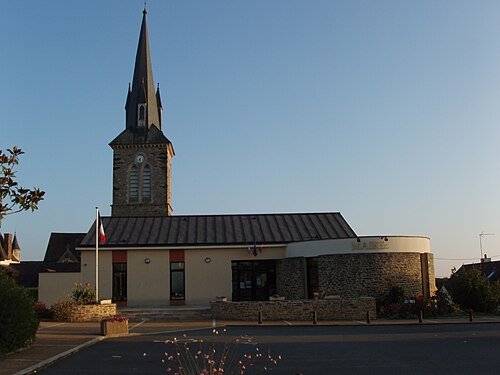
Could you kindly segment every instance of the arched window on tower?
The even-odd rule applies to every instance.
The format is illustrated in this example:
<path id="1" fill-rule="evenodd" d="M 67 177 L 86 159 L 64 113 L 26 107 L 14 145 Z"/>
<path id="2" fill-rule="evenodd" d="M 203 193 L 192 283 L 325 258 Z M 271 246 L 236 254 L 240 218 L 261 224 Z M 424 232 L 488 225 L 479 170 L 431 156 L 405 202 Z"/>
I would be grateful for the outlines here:
<path id="1" fill-rule="evenodd" d="M 135 165 L 133 166 L 132 166 L 130 170 L 129 183 L 129 202 L 137 202 L 139 197 L 138 190 L 138 169 Z"/>
<path id="2" fill-rule="evenodd" d="M 140 127 L 144 127 L 145 125 L 145 106 L 144 104 L 140 104 L 139 106 L 138 121 L 138 126 Z"/>
<path id="3" fill-rule="evenodd" d="M 151 169 L 149 165 L 146 165 L 143 170 L 143 174 L 142 185 L 143 183 L 142 189 L 143 201 L 146 202 L 150 202 L 151 200 Z"/>

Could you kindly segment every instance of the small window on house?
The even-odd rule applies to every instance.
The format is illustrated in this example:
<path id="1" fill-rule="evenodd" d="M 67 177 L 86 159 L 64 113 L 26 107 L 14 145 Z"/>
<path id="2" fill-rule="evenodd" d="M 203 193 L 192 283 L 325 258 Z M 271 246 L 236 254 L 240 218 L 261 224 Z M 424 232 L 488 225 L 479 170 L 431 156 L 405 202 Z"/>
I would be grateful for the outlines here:
<path id="1" fill-rule="evenodd" d="M 129 201 L 132 202 L 137 202 L 139 197 L 138 190 L 138 169 L 136 166 L 132 166 L 130 170 L 129 183 Z"/>
<path id="2" fill-rule="evenodd" d="M 151 170 L 150 166 L 146 165 L 144 168 L 143 173 L 143 201 L 147 202 L 151 201 Z"/>

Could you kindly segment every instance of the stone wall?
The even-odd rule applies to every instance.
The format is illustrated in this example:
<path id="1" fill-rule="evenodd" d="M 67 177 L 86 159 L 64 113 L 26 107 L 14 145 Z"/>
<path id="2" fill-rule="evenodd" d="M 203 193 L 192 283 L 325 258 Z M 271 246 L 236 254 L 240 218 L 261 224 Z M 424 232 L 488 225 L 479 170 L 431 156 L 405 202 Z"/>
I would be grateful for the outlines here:
<path id="1" fill-rule="evenodd" d="M 362 320 L 366 319 L 366 311 L 370 312 L 371 317 L 376 318 L 376 304 L 374 298 L 366 297 L 358 298 L 341 298 L 314 300 L 270 301 L 260 302 L 255 301 L 237 302 L 211 302 L 211 308 L 212 314 L 215 319 L 226 320 L 235 320 L 258 321 L 258 312 L 262 310 L 263 320 L 274 321 L 284 320 L 297 321 L 307 321 L 312 320 L 312 315 L 315 310 L 317 312 L 318 320 Z"/>
<path id="2" fill-rule="evenodd" d="M 170 149 L 166 143 L 162 145 L 145 145 L 123 146 L 114 146 L 113 167 L 113 193 L 112 216 L 119 216 L 171 215 L 171 154 Z M 134 165 L 138 168 L 139 172 L 138 186 L 139 190 L 139 202 L 129 202 L 128 194 L 130 169 Z M 151 178 L 152 198 L 150 202 L 142 202 L 142 173 L 143 169 L 147 164 L 151 169 Z M 135 159 L 138 154 L 142 154 L 145 158 L 143 163 L 136 163 Z"/>
<path id="3" fill-rule="evenodd" d="M 379 253 L 345 254 L 327 255 L 318 257 L 318 275 L 320 288 L 327 294 L 349 297 L 366 296 L 377 297 L 387 289 L 388 280 L 395 284 L 401 285 L 410 296 L 415 296 L 424 294 L 420 253 Z M 433 258 L 429 257 L 428 277 L 426 277 L 429 289 L 435 290 L 434 281 Z"/>
<path id="4" fill-rule="evenodd" d="M 423 294 L 425 298 L 429 298 L 435 293 L 436 289 L 435 283 L 434 264 L 434 259 L 433 254 L 429 253 L 422 253 L 421 256 L 422 278 L 422 282 Z"/>
<path id="5" fill-rule="evenodd" d="M 306 271 L 306 258 L 286 258 L 284 259 L 280 259 L 276 261 L 276 278 L 277 294 L 291 300 L 299 300 L 307 298 Z"/>
<path id="6" fill-rule="evenodd" d="M 73 306 L 68 321 L 73 322 L 101 321 L 102 319 L 109 318 L 116 316 L 116 304 L 104 304 L 102 305 L 95 304 L 91 305 L 79 305 Z"/>

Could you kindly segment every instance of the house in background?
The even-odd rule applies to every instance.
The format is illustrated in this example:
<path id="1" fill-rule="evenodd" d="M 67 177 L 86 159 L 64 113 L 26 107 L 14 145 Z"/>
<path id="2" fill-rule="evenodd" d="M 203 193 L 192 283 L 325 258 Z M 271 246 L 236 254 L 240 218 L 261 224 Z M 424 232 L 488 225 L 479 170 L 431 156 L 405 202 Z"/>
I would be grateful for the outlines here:
<path id="1" fill-rule="evenodd" d="M 80 268 L 80 254 L 76 249 L 84 237 L 86 233 L 51 233 L 43 261 L 24 261 L 17 263 L 10 263 L 5 269 L 9 275 L 15 279 L 18 284 L 28 288 L 38 288 L 39 284 L 39 273 L 56 273 L 79 272 Z M 12 245 L 13 249 L 20 248 L 15 237 Z"/>
<path id="2" fill-rule="evenodd" d="M 480 263 L 475 263 L 463 265 L 457 272 L 464 270 L 468 271 L 472 269 L 479 269 L 486 277 L 490 282 L 496 282 L 500 281 L 500 261 L 493 261 L 485 255 L 484 258 L 482 258 Z"/>
<path id="3" fill-rule="evenodd" d="M 5 233 L 3 236 L 0 232 L 0 266 L 7 266 L 20 263 L 21 256 L 20 255 L 20 247 L 17 238 L 17 236 L 10 233 Z"/>

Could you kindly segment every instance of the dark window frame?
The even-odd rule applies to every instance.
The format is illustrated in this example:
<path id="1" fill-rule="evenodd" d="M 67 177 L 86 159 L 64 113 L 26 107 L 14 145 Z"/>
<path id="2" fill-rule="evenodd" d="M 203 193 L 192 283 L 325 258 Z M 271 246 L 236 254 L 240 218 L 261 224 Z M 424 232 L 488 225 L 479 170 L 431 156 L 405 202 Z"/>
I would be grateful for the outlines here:
<path id="1" fill-rule="evenodd" d="M 112 262 L 112 300 L 115 302 L 122 302 L 127 301 L 128 291 L 128 269 L 127 262 Z M 122 287 L 122 293 L 118 293 L 115 289 L 116 286 L 115 281 L 115 276 L 118 276 L 121 280 L 120 286 Z M 120 267 L 122 269 L 116 269 Z M 118 296 L 120 298 L 115 298 Z M 124 283 L 123 282 L 124 279 Z M 123 287 L 124 284 L 124 288 Z"/>
<path id="2" fill-rule="evenodd" d="M 170 300 L 173 301 L 184 301 L 185 299 L 185 262 L 183 261 L 171 261 L 170 264 Z M 173 295 L 176 293 L 173 289 L 173 282 L 172 284 L 173 275 L 178 273 L 182 273 L 182 295 L 177 296 Z M 172 267 L 174 266 L 172 265 L 182 265 L 182 267 L 177 269 Z"/>

